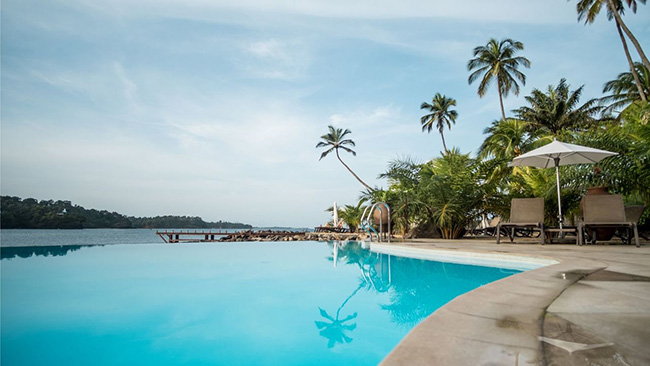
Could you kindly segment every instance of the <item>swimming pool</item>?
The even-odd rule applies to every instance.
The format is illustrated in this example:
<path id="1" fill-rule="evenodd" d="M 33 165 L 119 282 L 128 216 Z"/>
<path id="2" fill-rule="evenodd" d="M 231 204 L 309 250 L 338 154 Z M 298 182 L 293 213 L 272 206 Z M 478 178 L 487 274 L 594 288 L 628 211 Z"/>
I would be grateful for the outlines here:
<path id="1" fill-rule="evenodd" d="M 518 272 L 511 270 L 411 259 L 370 252 L 354 242 L 332 243 L 299 242 L 295 243 L 216 243 L 211 244 L 74 246 L 2 248 L 2 365 L 311 365 L 376 365 L 422 319 L 455 297 L 477 287 Z"/>

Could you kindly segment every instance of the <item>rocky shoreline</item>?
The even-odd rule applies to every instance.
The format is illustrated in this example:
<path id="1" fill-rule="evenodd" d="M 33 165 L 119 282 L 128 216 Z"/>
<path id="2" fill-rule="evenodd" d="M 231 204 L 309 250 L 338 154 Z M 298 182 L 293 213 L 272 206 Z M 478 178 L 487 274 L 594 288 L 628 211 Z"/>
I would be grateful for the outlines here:
<path id="1" fill-rule="evenodd" d="M 366 235 L 359 233 L 306 232 L 274 231 L 257 232 L 247 231 L 242 232 L 237 232 L 219 239 L 220 242 L 236 242 L 257 241 L 261 242 L 296 241 L 334 241 L 357 240 L 365 239 Z"/>

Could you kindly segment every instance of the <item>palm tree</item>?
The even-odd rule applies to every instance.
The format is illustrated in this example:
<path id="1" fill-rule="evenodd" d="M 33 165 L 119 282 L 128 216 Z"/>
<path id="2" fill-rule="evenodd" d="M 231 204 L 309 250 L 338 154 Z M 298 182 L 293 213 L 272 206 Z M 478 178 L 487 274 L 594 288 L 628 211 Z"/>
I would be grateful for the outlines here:
<path id="1" fill-rule="evenodd" d="M 531 130 L 528 122 L 513 118 L 505 120 L 495 120 L 490 127 L 485 128 L 483 134 L 488 135 L 479 148 L 478 157 L 484 159 L 491 156 L 495 158 L 509 161 L 525 152 L 529 151 L 534 141 L 534 137 L 528 132 Z"/>
<path id="2" fill-rule="evenodd" d="M 476 47 L 473 52 L 475 58 L 470 60 L 467 65 L 468 71 L 474 70 L 469 76 L 468 81 L 470 84 L 481 77 L 481 81 L 478 88 L 478 96 L 483 97 L 486 93 L 488 88 L 493 79 L 496 79 L 502 116 L 502 120 L 506 120 L 505 112 L 503 104 L 503 97 L 507 97 L 511 90 L 517 96 L 520 89 L 517 79 L 525 86 L 526 76 L 518 70 L 519 65 L 530 68 L 530 62 L 527 58 L 520 56 L 515 56 L 516 52 L 524 49 L 523 43 L 509 39 L 505 39 L 498 41 L 493 38 L 484 46 Z"/>
<path id="3" fill-rule="evenodd" d="M 420 183 L 420 175 L 421 163 L 415 161 L 409 157 L 405 157 L 391 161 L 388 166 L 387 171 L 379 175 L 378 178 L 387 178 L 389 185 L 389 190 L 387 196 L 391 209 L 393 226 L 400 229 L 403 236 L 407 234 L 415 220 L 414 219 L 420 210 L 422 211 L 424 204 L 417 198 L 418 186 Z"/>
<path id="4" fill-rule="evenodd" d="M 508 167 L 508 163 L 514 158 L 535 148 L 548 143 L 552 141 L 552 137 L 547 136 L 543 136 L 543 130 L 531 128 L 530 123 L 523 120 L 510 118 L 505 121 L 501 120 L 497 120 L 493 121 L 491 126 L 486 128 L 483 132 L 487 136 L 479 148 L 478 153 L 479 159 L 484 159 L 481 163 L 481 168 L 485 170 L 486 180 L 491 183 L 495 183 L 500 188 L 505 188 L 513 178 L 520 175 L 520 171 L 528 167 Z"/>
<path id="5" fill-rule="evenodd" d="M 593 23 L 604 4 L 607 8 L 607 16 L 610 21 L 614 17 L 619 36 L 623 45 L 624 51 L 632 74 L 638 87 L 642 100 L 646 101 L 646 96 L 641 89 L 637 74 L 631 57 L 628 50 L 626 41 L 622 31 L 629 37 L 640 56 L 646 68 L 650 69 L 650 64 L 638 41 L 623 21 L 621 16 L 624 12 L 624 8 L 622 0 L 579 0 L 576 6 L 579 21 L 585 18 L 585 24 L 589 23 Z M 634 13 L 636 13 L 637 5 L 637 0 L 624 0 Z M 646 0 L 638 0 L 645 5 Z"/>
<path id="6" fill-rule="evenodd" d="M 446 146 L 443 132 L 445 125 L 450 129 L 452 122 L 454 125 L 458 115 L 457 111 L 449 108 L 456 106 L 456 100 L 452 98 L 449 98 L 437 92 L 430 104 L 424 101 L 421 105 L 420 109 L 428 109 L 431 113 L 421 117 L 422 131 L 426 130 L 430 133 L 435 123 L 436 126 L 441 136 L 445 153 L 449 152 Z"/>
<path id="7" fill-rule="evenodd" d="M 356 156 L 356 152 L 347 146 L 355 146 L 354 140 L 349 139 L 345 139 L 345 136 L 352 132 L 347 129 L 344 130 L 339 128 L 337 129 L 330 125 L 329 127 L 329 133 L 321 136 L 322 141 L 317 144 L 315 148 L 330 147 L 322 153 L 319 159 L 319 161 L 333 151 L 335 151 L 337 158 L 360 183 L 369 190 L 373 192 L 373 189 L 363 181 L 352 171 L 348 165 L 344 163 L 339 154 L 339 148 Z"/>
<path id="8" fill-rule="evenodd" d="M 603 93 L 613 93 L 600 99 L 601 103 L 612 103 L 604 109 L 604 112 L 610 112 L 616 109 L 620 109 L 629 104 L 636 101 L 643 100 L 641 96 L 644 94 L 647 95 L 650 93 L 650 71 L 640 62 L 634 63 L 637 77 L 635 78 L 631 72 L 624 72 L 618 75 L 616 79 L 607 82 L 604 86 Z M 640 87 L 641 94 L 638 92 Z"/>
<path id="9" fill-rule="evenodd" d="M 356 232 L 359 226 L 361 221 L 361 217 L 363 213 L 366 208 L 364 205 L 365 201 L 360 199 L 356 206 L 352 205 L 345 205 L 340 209 L 338 214 L 341 219 L 347 224 L 351 232 Z"/>
<path id="10" fill-rule="evenodd" d="M 531 106 L 524 106 L 514 111 L 519 118 L 530 123 L 531 131 L 534 129 L 541 129 L 547 131 L 554 136 L 558 136 L 564 132 L 569 131 L 577 131 L 585 129 L 597 120 L 593 117 L 598 114 L 604 107 L 598 106 L 596 99 L 591 99 L 581 105 L 578 105 L 584 85 L 571 92 L 565 79 L 561 79 L 558 86 L 554 87 L 550 84 L 546 92 L 535 89 L 525 98 Z"/>
<path id="11" fill-rule="evenodd" d="M 419 192 L 421 197 L 421 201 L 425 203 L 428 211 L 427 218 L 438 227 L 443 238 L 448 239 L 460 238 L 464 233 L 465 229 L 476 216 L 480 214 L 482 200 L 485 195 L 484 191 L 485 187 L 479 183 L 477 176 L 478 170 L 477 161 L 469 157 L 469 154 L 463 154 L 454 147 L 450 152 L 423 165 L 421 169 L 421 184 Z"/>

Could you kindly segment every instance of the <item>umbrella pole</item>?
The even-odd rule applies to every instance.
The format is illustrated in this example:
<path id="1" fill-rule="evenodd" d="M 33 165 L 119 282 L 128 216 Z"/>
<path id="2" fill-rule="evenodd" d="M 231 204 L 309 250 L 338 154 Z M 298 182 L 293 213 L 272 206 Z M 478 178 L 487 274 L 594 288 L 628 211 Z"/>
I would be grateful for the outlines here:
<path id="1" fill-rule="evenodd" d="M 563 219 L 561 205 L 561 192 L 560 188 L 559 169 L 559 162 L 560 158 L 559 157 L 555 158 L 554 158 L 556 173 L 556 183 L 557 191 L 558 207 L 560 235 L 560 237 L 563 237 L 563 231 L 562 233 L 563 225 L 562 227 L 563 221 Z"/>

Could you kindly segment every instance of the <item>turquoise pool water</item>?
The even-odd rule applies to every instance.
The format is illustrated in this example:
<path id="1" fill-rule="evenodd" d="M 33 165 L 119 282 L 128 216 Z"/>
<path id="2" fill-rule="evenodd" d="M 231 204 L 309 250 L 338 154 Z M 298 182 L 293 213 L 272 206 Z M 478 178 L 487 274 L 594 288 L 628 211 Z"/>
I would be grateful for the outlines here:
<path id="1" fill-rule="evenodd" d="M 147 244 L 2 248 L 1 365 L 374 365 L 381 361 L 412 327 L 436 309 L 462 293 L 518 271 L 417 260 L 372 253 L 353 242 L 345 244 L 302 242 L 298 243 L 224 243 L 164 245 Z"/>

